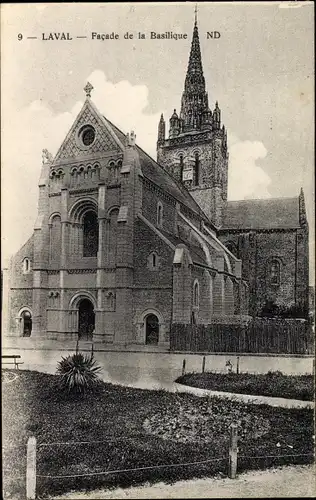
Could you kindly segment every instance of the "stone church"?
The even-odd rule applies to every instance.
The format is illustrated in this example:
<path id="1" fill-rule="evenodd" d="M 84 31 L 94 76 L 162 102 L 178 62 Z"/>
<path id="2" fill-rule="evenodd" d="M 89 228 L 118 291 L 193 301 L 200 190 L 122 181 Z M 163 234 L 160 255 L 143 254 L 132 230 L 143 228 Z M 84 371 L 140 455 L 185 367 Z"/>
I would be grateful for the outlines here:
<path id="1" fill-rule="evenodd" d="M 92 86 L 88 83 L 85 88 L 86 98 L 84 105 L 54 158 L 44 149 L 39 186 L 38 214 L 32 236 L 12 259 L 10 272 L 7 332 L 13 335 L 65 339 L 92 339 L 101 343 L 169 345 L 170 326 L 174 323 L 215 323 L 238 324 L 260 314 L 267 301 L 306 312 L 308 301 L 308 227 L 302 190 L 298 197 L 263 200 L 227 201 L 228 167 L 227 132 L 221 121 L 221 111 L 217 102 L 211 111 L 203 73 L 197 21 L 195 20 L 188 66 L 179 114 L 174 110 L 169 122 L 168 138 L 163 115 L 158 126 L 157 163 L 137 145 L 135 133 L 125 135 L 96 108 L 91 98 Z"/>

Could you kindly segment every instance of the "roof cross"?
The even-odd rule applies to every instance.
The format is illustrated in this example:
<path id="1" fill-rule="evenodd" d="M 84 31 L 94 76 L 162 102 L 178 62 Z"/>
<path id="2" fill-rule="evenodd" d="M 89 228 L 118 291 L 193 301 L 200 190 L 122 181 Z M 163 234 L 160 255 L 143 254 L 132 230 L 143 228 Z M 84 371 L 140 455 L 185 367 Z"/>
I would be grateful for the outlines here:
<path id="1" fill-rule="evenodd" d="M 84 88 L 85 94 L 86 92 L 86 97 L 91 97 L 91 92 L 94 88 L 90 82 L 87 82 L 86 86 Z"/>

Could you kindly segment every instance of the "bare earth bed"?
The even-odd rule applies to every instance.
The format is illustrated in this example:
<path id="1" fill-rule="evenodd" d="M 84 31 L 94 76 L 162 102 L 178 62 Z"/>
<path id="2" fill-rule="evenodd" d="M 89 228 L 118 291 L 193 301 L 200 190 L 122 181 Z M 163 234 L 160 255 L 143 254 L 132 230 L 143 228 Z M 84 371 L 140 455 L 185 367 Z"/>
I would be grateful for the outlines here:
<path id="1" fill-rule="evenodd" d="M 285 375 L 280 372 L 270 372 L 266 374 L 260 374 L 240 373 L 242 374 L 230 373 L 225 374 L 221 373 L 204 372 L 206 373 L 189 373 L 179 377 L 176 382 L 181 384 L 203 389 L 241 394 L 276 397 L 308 401 L 314 401 L 314 381 L 312 375 Z"/>
<path id="2" fill-rule="evenodd" d="M 138 484 L 163 482 L 170 483 L 181 480 L 203 477 L 225 476 L 227 472 L 229 429 L 231 423 L 238 423 L 239 473 L 252 469 L 264 469 L 268 467 L 292 464 L 313 463 L 313 411 L 309 409 L 284 409 L 261 405 L 246 404 L 213 397 L 200 398 L 193 395 L 136 389 L 108 384 L 102 382 L 96 392 L 87 394 L 85 398 L 69 397 L 59 392 L 57 385 L 57 376 L 30 371 L 13 372 L 5 369 L 2 374 L 3 406 L 3 461 L 5 498 L 23 500 L 25 493 L 26 447 L 28 436 L 35 435 L 38 445 L 37 450 L 38 497 L 43 498 L 68 492 L 134 486 Z M 189 466 L 183 464 L 214 460 L 215 461 Z M 124 473 L 102 473 L 124 469 Z M 80 475 L 80 477 L 55 477 L 68 475 Z M 182 464 L 177 467 L 164 467 L 172 464 Z M 129 471 L 142 466 L 143 470 Z"/>

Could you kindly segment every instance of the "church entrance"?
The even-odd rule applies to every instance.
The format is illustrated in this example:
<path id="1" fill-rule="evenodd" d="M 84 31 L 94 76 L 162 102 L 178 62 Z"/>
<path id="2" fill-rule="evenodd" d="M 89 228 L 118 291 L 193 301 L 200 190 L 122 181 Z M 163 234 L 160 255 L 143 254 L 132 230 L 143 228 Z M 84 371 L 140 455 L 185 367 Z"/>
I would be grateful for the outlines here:
<path id="1" fill-rule="evenodd" d="M 156 315 L 154 314 L 148 314 L 145 321 L 146 329 L 146 344 L 151 345 L 158 345 L 159 337 L 159 321 Z"/>
<path id="2" fill-rule="evenodd" d="M 23 337 L 29 337 L 31 336 L 32 326 L 32 317 L 30 312 L 28 311 L 23 311 L 21 315 Z"/>
<path id="3" fill-rule="evenodd" d="M 93 333 L 95 326 L 95 316 L 94 307 L 91 301 L 85 298 L 80 301 L 79 306 L 78 330 L 78 338 L 84 340 L 92 340 Z"/>

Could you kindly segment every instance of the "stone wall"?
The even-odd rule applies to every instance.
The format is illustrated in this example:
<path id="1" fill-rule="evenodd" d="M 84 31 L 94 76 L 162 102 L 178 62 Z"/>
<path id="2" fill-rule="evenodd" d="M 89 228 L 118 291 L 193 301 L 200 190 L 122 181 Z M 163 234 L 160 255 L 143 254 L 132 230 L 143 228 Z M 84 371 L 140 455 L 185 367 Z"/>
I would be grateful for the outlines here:
<path id="1" fill-rule="evenodd" d="M 172 287 L 172 272 L 173 250 L 156 234 L 140 220 L 136 220 L 135 223 L 134 243 L 136 251 L 134 257 L 134 285 L 138 287 L 157 287 L 161 286 Z M 151 256 L 154 252 L 156 256 L 156 267 L 152 267 Z"/>
<path id="2" fill-rule="evenodd" d="M 158 161 L 177 181 L 182 182 L 181 173 L 180 156 L 183 155 L 183 170 L 192 170 L 192 180 L 183 180 L 183 183 L 209 218 L 216 226 L 220 227 L 222 223 L 222 219 L 227 197 L 227 182 L 228 160 L 226 155 L 226 151 L 223 145 L 224 136 L 222 131 L 215 132 L 203 132 L 194 136 L 184 135 L 173 140 L 167 140 L 164 145 L 159 145 L 157 157 Z M 196 183 L 195 160 L 196 154 L 199 159 L 199 174 L 198 183 Z"/>
<path id="3" fill-rule="evenodd" d="M 19 335 L 19 328 L 17 322 L 18 313 L 22 307 L 28 307 L 32 312 L 32 292 L 33 294 L 32 288 L 22 288 L 18 289 L 11 290 L 10 305 L 9 324 L 8 329 L 9 333 L 13 333 L 14 334 Z"/>
<path id="4" fill-rule="evenodd" d="M 270 300 L 281 306 L 288 307 L 301 304 L 307 304 L 308 292 L 308 237 L 305 230 L 290 230 L 266 231 L 253 231 L 238 233 L 238 231 L 220 231 L 219 238 L 225 244 L 232 242 L 237 250 L 237 257 L 242 259 L 242 277 L 247 281 L 249 288 L 249 314 L 254 316 L 260 313 L 267 300 Z M 280 264 L 280 281 L 277 285 L 272 283 L 269 273 L 269 267 L 275 258 Z"/>
<path id="5" fill-rule="evenodd" d="M 308 230 L 306 227 L 301 229 L 297 230 L 296 236 L 297 254 L 296 273 L 297 271 L 296 284 L 296 302 L 299 307 L 303 310 L 308 311 L 309 307 L 309 251 Z"/>
<path id="6" fill-rule="evenodd" d="M 272 232 L 270 233 L 257 233 L 257 268 L 256 277 L 257 285 L 256 289 L 257 307 L 257 311 L 259 314 L 267 299 L 271 300 L 277 304 L 288 307 L 295 304 L 296 286 L 296 236 L 295 232 Z M 276 285 L 273 284 L 269 275 L 269 267 L 273 259 L 277 259 L 280 263 L 280 283 Z"/>
<path id="7" fill-rule="evenodd" d="M 157 210 L 158 202 L 162 203 L 163 211 L 163 219 L 162 227 L 166 232 L 173 233 L 174 231 L 176 214 L 175 216 L 175 201 L 174 203 L 161 193 L 152 186 L 150 189 L 149 185 L 144 183 L 143 188 L 143 196 L 142 213 L 146 219 L 154 225 L 157 226 Z"/>
<path id="8" fill-rule="evenodd" d="M 21 308 L 24 307 L 28 307 L 32 311 L 33 264 L 33 237 L 30 237 L 29 239 L 16 254 L 12 257 L 10 265 L 10 296 L 9 300 L 10 310 L 8 316 L 8 325 L 5 326 L 9 333 L 14 333 L 18 335 L 19 331 L 16 319 Z M 29 271 L 25 273 L 24 262 L 25 258 L 29 259 Z"/>

